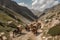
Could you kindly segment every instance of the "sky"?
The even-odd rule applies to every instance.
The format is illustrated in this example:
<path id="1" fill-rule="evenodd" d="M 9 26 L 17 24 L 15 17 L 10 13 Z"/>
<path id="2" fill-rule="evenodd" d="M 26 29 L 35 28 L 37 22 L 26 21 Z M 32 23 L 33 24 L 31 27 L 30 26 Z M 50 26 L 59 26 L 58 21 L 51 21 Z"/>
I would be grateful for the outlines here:
<path id="1" fill-rule="evenodd" d="M 12 0 L 18 3 L 19 5 L 28 7 L 28 8 L 36 10 L 42 11 L 46 9 L 54 6 L 55 5 L 59 4 L 60 2 L 60 0 Z"/>

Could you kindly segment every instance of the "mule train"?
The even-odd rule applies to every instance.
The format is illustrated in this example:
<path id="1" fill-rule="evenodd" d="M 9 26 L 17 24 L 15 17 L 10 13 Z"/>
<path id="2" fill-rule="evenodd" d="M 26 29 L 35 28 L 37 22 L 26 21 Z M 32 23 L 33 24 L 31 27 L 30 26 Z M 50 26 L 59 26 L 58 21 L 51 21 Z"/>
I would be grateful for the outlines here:
<path id="1" fill-rule="evenodd" d="M 36 35 L 38 33 L 38 29 L 42 28 L 41 27 L 41 22 L 39 21 L 35 22 L 37 21 L 30 23 L 31 24 L 26 24 L 25 28 L 24 28 L 27 32 L 31 32 L 30 31 L 34 34 Z M 23 27 L 22 26 L 22 25 L 18 25 L 16 29 L 16 30 L 13 31 L 13 34 L 22 34 Z"/>

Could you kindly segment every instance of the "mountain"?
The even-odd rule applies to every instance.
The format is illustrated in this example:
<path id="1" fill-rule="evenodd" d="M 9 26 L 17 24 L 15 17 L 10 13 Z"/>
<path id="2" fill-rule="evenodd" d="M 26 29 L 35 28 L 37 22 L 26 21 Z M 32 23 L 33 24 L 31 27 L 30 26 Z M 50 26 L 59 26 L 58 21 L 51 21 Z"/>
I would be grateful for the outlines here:
<path id="1" fill-rule="evenodd" d="M 14 12 L 11 12 L 11 11 L 0 6 L 0 33 L 3 32 L 7 33 L 8 32 L 15 30 L 17 25 L 20 24 L 24 23 L 19 19 L 17 17 L 17 19 L 9 13 L 13 13 L 14 15 Z"/>
<path id="2" fill-rule="evenodd" d="M 38 17 L 43 13 L 37 10 L 31 9 L 31 10 L 35 16 L 36 15 Z"/>
<path id="3" fill-rule="evenodd" d="M 14 39 L 14 40 L 19 40 L 19 39 L 25 40 L 26 39 L 26 40 L 34 40 L 37 39 L 37 40 L 53 40 L 53 39 L 55 40 L 56 39 L 56 40 L 60 40 L 60 4 L 56 5 L 54 7 L 49 8 L 42 12 L 40 12 L 36 10 L 33 10 L 33 9 L 31 11 L 29 9 L 23 6 L 18 5 L 16 2 L 10 0 L 0 0 L 0 35 L 1 37 L 5 38 L 6 36 L 7 40 Z M 32 31 L 32 32 L 27 30 L 26 32 L 25 27 L 27 27 L 28 28 L 28 26 L 27 26 L 28 25 L 28 23 L 32 22 L 33 25 L 32 25 L 32 27 L 30 26 L 29 27 L 30 27 L 35 30 L 36 29 L 35 26 L 39 29 L 37 31 L 39 32 L 37 33 L 38 35 L 35 35 L 33 34 L 34 32 Z M 17 27 L 19 27 L 20 26 L 19 30 L 21 28 L 22 29 L 22 34 L 20 34 L 20 31 L 18 32 L 19 33 L 13 36 L 17 36 L 13 38 L 12 35 L 10 35 L 10 32 L 11 34 L 14 34 L 12 33 L 15 30 L 16 31 Z M 38 21 L 37 20 L 35 25 L 35 21 L 34 20 L 38 19 Z M 40 28 L 38 28 L 38 26 L 36 26 L 36 25 L 39 25 Z M 52 35 L 54 35 L 53 37 Z M 23 25 L 21 26 L 21 25 Z M 32 11 L 32 12 L 31 12 Z M 27 25 L 26 25 L 27 24 Z M 39 24 L 40 24 L 40 25 Z M 26 25 L 26 26 L 25 25 Z M 34 27 L 33 26 L 34 26 Z M 22 28 L 21 27 L 22 27 Z M 17 33 L 17 32 L 16 32 Z M 2 35 L 3 34 L 3 35 Z M 20 34 L 20 35 L 19 34 Z M 10 37 L 11 36 L 11 37 Z"/>
<path id="4" fill-rule="evenodd" d="M 35 16 L 28 8 L 18 5 L 16 2 L 9 0 L 0 0 L 0 33 L 3 32 L 4 32 L 6 36 L 9 36 L 8 34 L 9 34 L 10 31 L 14 31 L 18 25 L 20 25 L 24 26 L 29 23 L 33 21 L 39 17 Z M 7 34 L 7 35 L 6 35 L 6 34 Z"/>
<path id="5" fill-rule="evenodd" d="M 60 4 L 56 5 L 51 8 L 46 9 L 44 12 L 45 13 L 45 15 L 43 15 L 40 19 L 42 19 L 43 18 L 43 20 L 53 18 L 56 16 L 57 18 L 58 14 L 60 14 Z M 56 16 L 57 15 L 57 16 Z"/>
<path id="6" fill-rule="evenodd" d="M 39 20 L 42 21 L 43 24 L 42 25 L 43 25 L 43 28 L 42 29 L 43 29 L 44 33 L 43 33 L 43 37 L 41 37 L 43 39 L 43 37 L 45 38 L 46 37 L 48 40 L 53 40 L 53 37 L 54 37 L 54 40 L 59 40 L 60 39 L 60 4 L 56 5 L 50 8 L 49 8 L 44 11 L 45 14 L 39 18 Z M 42 34 L 42 33 L 40 35 Z M 45 31 L 44 30 L 45 30 Z M 45 39 L 44 39 L 45 40 Z"/>
<path id="7" fill-rule="evenodd" d="M 0 5 L 4 7 L 8 8 L 16 12 L 20 15 L 21 15 L 25 18 L 31 21 L 32 21 L 38 18 L 38 17 L 33 14 L 27 7 L 24 7 L 19 5 L 15 2 L 10 0 L 0 0 Z"/>

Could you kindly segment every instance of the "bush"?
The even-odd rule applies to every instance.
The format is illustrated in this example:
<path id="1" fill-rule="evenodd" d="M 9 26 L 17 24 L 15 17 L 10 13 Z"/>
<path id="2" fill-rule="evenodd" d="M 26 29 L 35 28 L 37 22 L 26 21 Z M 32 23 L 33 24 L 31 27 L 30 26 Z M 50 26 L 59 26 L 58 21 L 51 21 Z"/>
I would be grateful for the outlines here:
<path id="1" fill-rule="evenodd" d="M 52 35 L 53 36 L 60 35 L 60 24 L 57 25 L 49 29 L 48 34 Z"/>

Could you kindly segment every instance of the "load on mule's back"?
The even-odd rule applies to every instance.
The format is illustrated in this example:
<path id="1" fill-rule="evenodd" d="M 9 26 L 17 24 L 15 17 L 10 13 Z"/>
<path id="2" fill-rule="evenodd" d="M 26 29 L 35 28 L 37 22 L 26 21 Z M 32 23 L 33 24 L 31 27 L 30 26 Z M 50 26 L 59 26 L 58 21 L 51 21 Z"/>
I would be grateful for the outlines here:
<path id="1" fill-rule="evenodd" d="M 31 22 L 30 24 L 27 24 L 25 29 L 28 31 L 31 31 L 35 34 L 37 34 L 38 29 L 42 28 L 41 27 L 41 23 L 37 21 L 33 21 L 35 22 Z"/>
<path id="2" fill-rule="evenodd" d="M 25 30 L 29 32 L 31 31 L 33 34 L 37 34 L 38 33 L 38 29 L 40 29 L 42 24 L 41 23 L 40 21 L 36 21 L 38 22 L 35 21 L 33 22 L 29 23 L 31 24 L 26 24 L 25 26 Z M 16 30 L 13 31 L 14 34 L 22 34 L 23 31 L 21 30 L 23 30 L 22 25 L 18 25 L 16 29 Z"/>
<path id="3" fill-rule="evenodd" d="M 31 27 L 30 24 L 26 24 L 26 28 L 25 26 L 26 31 L 30 31 L 31 28 L 29 27 Z"/>
<path id="4" fill-rule="evenodd" d="M 18 34 L 22 34 L 22 28 L 23 30 L 22 25 L 18 25 L 16 29 L 16 30 L 13 31 L 14 36 Z"/>

